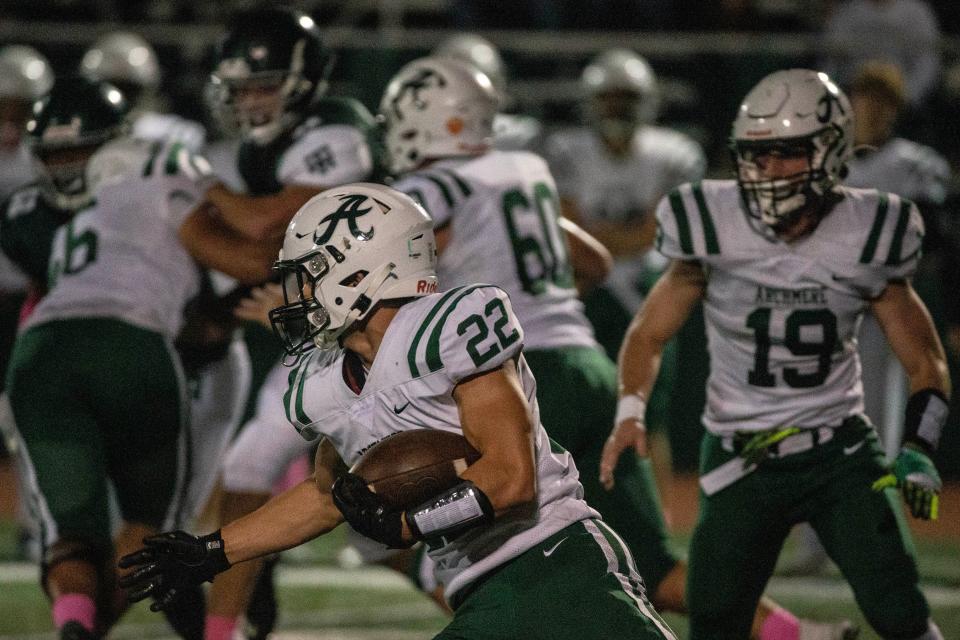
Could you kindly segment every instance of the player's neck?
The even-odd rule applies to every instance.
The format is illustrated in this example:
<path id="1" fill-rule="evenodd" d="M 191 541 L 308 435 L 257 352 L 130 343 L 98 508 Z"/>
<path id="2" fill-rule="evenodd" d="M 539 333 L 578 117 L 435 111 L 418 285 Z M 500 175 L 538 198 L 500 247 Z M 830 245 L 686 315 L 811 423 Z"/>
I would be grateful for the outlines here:
<path id="1" fill-rule="evenodd" d="M 396 307 L 378 306 L 364 321 L 358 328 L 350 333 L 343 341 L 344 348 L 349 350 L 356 354 L 367 369 L 371 368 L 387 330 L 394 317 L 400 309 Z"/>
<path id="2" fill-rule="evenodd" d="M 822 218 L 816 210 L 807 210 L 800 213 L 794 218 L 792 222 L 781 229 L 776 229 L 776 234 L 779 239 L 784 242 L 789 243 L 796 241 L 808 236 L 814 232 Z"/>

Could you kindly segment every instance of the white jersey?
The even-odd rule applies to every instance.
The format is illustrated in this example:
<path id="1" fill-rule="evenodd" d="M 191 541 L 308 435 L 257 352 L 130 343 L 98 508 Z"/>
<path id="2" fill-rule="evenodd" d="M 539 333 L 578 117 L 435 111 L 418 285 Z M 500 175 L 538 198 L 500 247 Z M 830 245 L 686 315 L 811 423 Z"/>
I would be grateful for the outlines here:
<path id="1" fill-rule="evenodd" d="M 862 156 L 853 158 L 847 163 L 848 174 L 843 183 L 850 187 L 882 189 L 916 201 L 941 204 L 946 198 L 950 174 L 949 163 L 932 148 L 901 138 L 893 138 L 875 151 Z"/>
<path id="2" fill-rule="evenodd" d="M 146 111 L 135 115 L 131 131 L 132 137 L 143 140 L 179 143 L 183 145 L 192 152 L 199 152 L 206 144 L 206 131 L 200 123 L 180 117 L 174 114 L 167 114 L 150 111 Z"/>
<path id="3" fill-rule="evenodd" d="M 79 213 L 55 233 L 50 260 L 50 289 L 26 323 L 31 326 L 54 320 L 87 317 L 115 318 L 173 339 L 182 328 L 184 306 L 200 291 L 201 271 L 179 239 L 178 231 L 185 219 L 203 199 L 205 187 L 198 177 L 203 170 L 194 163 L 193 156 L 176 145 L 158 147 L 142 173 L 134 173 L 119 181 L 106 183 L 95 193 L 96 203 Z"/>
<path id="4" fill-rule="evenodd" d="M 703 177 L 706 164 L 702 149 L 695 141 L 680 133 L 666 128 L 645 125 L 636 131 L 630 153 L 624 157 L 616 157 L 610 154 L 595 131 L 588 127 L 559 131 L 548 138 L 545 155 L 557 181 L 559 195 L 574 202 L 584 225 L 611 223 L 619 224 L 632 223 L 637 229 L 653 211 L 660 198 L 682 183 L 696 181 Z M 642 301 L 638 288 L 638 282 L 647 267 L 644 255 L 622 255 L 615 257 L 614 267 L 605 285 L 620 301 L 628 311 L 634 312 Z"/>
<path id="5" fill-rule="evenodd" d="M 539 421 L 535 381 L 521 354 L 525 335 L 512 311 L 509 298 L 502 290 L 486 285 L 473 285 L 423 297 L 402 307 L 391 322 L 361 389 L 347 381 L 364 378 L 359 359 L 349 352 L 312 352 L 290 374 L 290 391 L 285 399 L 288 417 L 305 438 L 327 437 L 348 465 L 353 466 L 371 446 L 396 432 L 426 428 L 462 434 L 458 408 L 453 396 L 454 388 L 463 380 L 478 373 L 495 369 L 515 358 L 534 425 L 538 507 L 536 513 L 501 517 L 489 525 L 469 530 L 452 541 L 429 551 L 448 599 L 468 583 L 517 556 L 575 521 L 598 516 L 585 502 L 572 456 L 551 442 Z"/>
<path id="6" fill-rule="evenodd" d="M 526 349 L 546 349 L 573 346 L 596 346 L 592 329 L 585 316 L 575 288 L 564 234 L 557 224 L 559 211 L 554 181 L 543 159 L 531 153 L 492 151 L 476 158 L 442 160 L 423 170 L 409 174 L 392 185 L 420 202 L 433 218 L 435 228 L 450 226 L 452 239 L 438 259 L 437 272 L 441 287 L 448 288 L 478 281 L 496 284 L 507 292 L 526 333 Z"/>
<path id="7" fill-rule="evenodd" d="M 789 244 L 778 240 L 745 213 L 736 181 L 712 180 L 682 186 L 662 200 L 657 210 L 660 250 L 669 258 L 700 261 L 708 278 L 704 305 L 711 365 L 704 418 L 706 429 L 718 435 L 788 426 L 808 427 L 837 425 L 850 415 L 863 412 L 863 393 L 856 338 L 860 321 L 869 301 L 879 295 L 891 281 L 910 277 L 917 266 L 924 225 L 915 205 L 899 196 L 873 190 L 842 187 L 843 199 L 826 215 L 811 235 Z"/>

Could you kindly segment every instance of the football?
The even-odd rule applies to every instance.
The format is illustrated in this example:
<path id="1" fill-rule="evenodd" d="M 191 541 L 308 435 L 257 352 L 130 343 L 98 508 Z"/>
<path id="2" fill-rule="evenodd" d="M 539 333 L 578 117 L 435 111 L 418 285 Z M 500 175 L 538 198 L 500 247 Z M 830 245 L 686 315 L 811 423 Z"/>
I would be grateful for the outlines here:
<path id="1" fill-rule="evenodd" d="M 407 509 L 418 505 L 459 483 L 459 475 L 481 456 L 462 435 L 431 429 L 415 429 L 394 434 L 372 446 L 353 467 L 350 471 L 364 479 L 372 491 L 385 499 L 391 507 Z"/>

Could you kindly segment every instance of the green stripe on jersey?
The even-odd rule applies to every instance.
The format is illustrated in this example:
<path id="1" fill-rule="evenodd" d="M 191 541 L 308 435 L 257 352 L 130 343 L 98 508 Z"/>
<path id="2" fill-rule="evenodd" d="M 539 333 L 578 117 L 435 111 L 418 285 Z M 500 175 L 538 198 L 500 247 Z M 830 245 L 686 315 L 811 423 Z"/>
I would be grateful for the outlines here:
<path id="1" fill-rule="evenodd" d="M 461 299 L 485 285 L 475 285 L 475 286 L 464 288 L 447 308 L 434 327 L 427 344 L 426 359 L 428 370 L 432 373 L 442 368 L 443 364 L 440 355 L 440 339 L 443 327 L 446 321 Z"/>
<path id="2" fill-rule="evenodd" d="M 423 178 L 432 182 L 437 186 L 440 191 L 442 196 L 448 207 L 453 207 L 454 203 L 453 195 L 445 183 L 438 177 L 432 175 L 422 174 Z"/>
<path id="3" fill-rule="evenodd" d="M 886 218 L 889 202 L 887 193 L 879 193 L 879 200 L 874 222 L 867 241 L 860 258 L 860 263 L 868 265 L 873 259 Z"/>
<path id="4" fill-rule="evenodd" d="M 468 197 L 472 194 L 472 190 L 468 183 L 465 180 L 452 170 L 443 168 L 440 168 L 436 170 L 451 178 L 458 187 L 464 197 Z"/>
<path id="5" fill-rule="evenodd" d="M 902 245 L 909 219 L 910 209 L 913 203 L 905 198 L 900 198 L 900 208 L 899 215 L 891 243 L 889 252 L 884 265 L 891 266 L 901 264 L 901 259 Z"/>
<path id="6" fill-rule="evenodd" d="M 698 182 L 692 185 L 692 191 L 695 199 L 702 224 L 707 253 L 711 255 L 719 254 L 720 250 L 715 228 L 713 224 L 711 215 L 704 196 L 702 188 L 702 184 Z"/>
<path id="7" fill-rule="evenodd" d="M 175 143 L 171 148 L 165 163 L 165 175 L 174 175 L 178 173 L 179 169 L 179 155 L 184 146 L 182 143 Z"/>
<path id="8" fill-rule="evenodd" d="M 414 378 L 419 377 L 419 371 L 416 362 L 416 358 L 419 342 L 435 316 L 446 302 L 450 298 L 458 292 L 462 290 L 462 287 L 457 287 L 447 292 L 436 304 L 427 315 L 415 335 L 408 352 L 408 363 L 411 373 Z"/>
<path id="9" fill-rule="evenodd" d="M 304 385 L 306 377 L 307 364 L 310 358 L 309 355 L 304 357 L 298 365 L 291 372 L 288 378 L 288 387 L 284 397 L 284 406 L 286 415 L 288 422 L 294 423 L 298 422 L 304 426 L 308 425 L 312 422 L 308 416 L 304 413 L 302 402 Z M 292 415 L 291 408 L 293 408 L 296 414 L 296 421 Z"/>
<path id="10" fill-rule="evenodd" d="M 680 245 L 682 251 L 686 254 L 694 254 L 690 228 L 684 203 L 680 191 L 676 190 L 669 195 L 669 201 L 676 220 Z"/>
<path id="11" fill-rule="evenodd" d="M 144 167 L 142 175 L 144 177 L 148 177 L 152 175 L 154 165 L 158 156 L 164 145 L 162 142 L 158 141 L 152 144 L 150 148 L 150 155 L 147 162 Z"/>

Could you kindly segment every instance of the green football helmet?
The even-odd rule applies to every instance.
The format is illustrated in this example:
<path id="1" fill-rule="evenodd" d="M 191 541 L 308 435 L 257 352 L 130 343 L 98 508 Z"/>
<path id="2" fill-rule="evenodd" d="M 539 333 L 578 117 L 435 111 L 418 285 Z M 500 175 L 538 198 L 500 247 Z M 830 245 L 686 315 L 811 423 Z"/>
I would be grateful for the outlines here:
<path id="1" fill-rule="evenodd" d="M 330 58 L 324 48 L 315 22 L 306 14 L 283 8 L 266 8 L 240 13 L 218 51 L 216 65 L 210 80 L 209 97 L 214 116 L 220 125 L 229 131 L 238 129 L 245 138 L 259 145 L 268 144 L 283 132 L 299 124 L 307 110 L 326 90 Z"/>
<path id="2" fill-rule="evenodd" d="M 120 90 L 108 83 L 93 81 L 80 76 L 68 76 L 57 79 L 49 93 L 34 103 L 30 120 L 26 124 L 27 140 L 35 159 L 44 197 L 52 205 L 62 209 L 75 211 L 86 206 L 93 199 L 85 178 L 86 164 L 92 154 L 102 145 L 126 132 L 127 104 Z"/>

